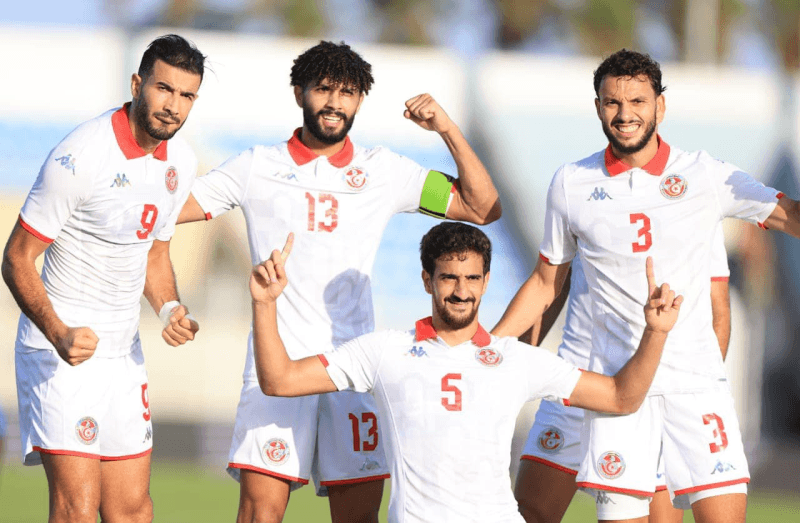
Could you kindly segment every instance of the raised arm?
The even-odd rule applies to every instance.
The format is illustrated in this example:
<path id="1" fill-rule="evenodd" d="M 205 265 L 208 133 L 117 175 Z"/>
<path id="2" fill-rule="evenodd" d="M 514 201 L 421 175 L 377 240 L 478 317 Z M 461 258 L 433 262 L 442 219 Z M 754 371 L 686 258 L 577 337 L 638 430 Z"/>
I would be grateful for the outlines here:
<path id="1" fill-rule="evenodd" d="M 178 224 L 197 221 L 201 221 L 206 219 L 206 216 L 203 210 L 195 198 L 193 194 L 190 193 L 189 197 L 182 208 L 177 221 Z"/>
<path id="2" fill-rule="evenodd" d="M 676 296 L 666 283 L 658 287 L 655 279 L 652 258 L 647 257 L 646 268 L 649 292 L 649 297 L 644 308 L 646 324 L 638 349 L 628 362 L 612 377 L 590 372 L 583 372 L 569 399 L 572 406 L 603 412 L 619 414 L 628 414 L 636 411 L 644 400 L 659 364 L 668 333 L 677 320 L 683 296 Z"/>
<path id="3" fill-rule="evenodd" d="M 519 337 L 520 341 L 536 346 L 540 346 L 556 321 L 568 299 L 571 285 L 571 280 L 572 268 L 568 272 L 561 290 L 551 304 L 545 311 L 541 318 L 529 329 Z"/>
<path id="4" fill-rule="evenodd" d="M 404 116 L 424 129 L 437 132 L 445 142 L 456 164 L 459 177 L 455 184 L 457 188 L 447 212 L 447 219 L 471 222 L 477 224 L 488 224 L 500 218 L 502 211 L 498 193 L 486 169 L 458 127 L 435 100 L 428 94 L 421 94 L 407 101 Z"/>
<path id="5" fill-rule="evenodd" d="M 272 396 L 298 396 L 330 392 L 335 392 L 337 388 L 329 376 L 321 360 L 316 356 L 295 360 L 290 360 L 278 331 L 276 301 L 288 282 L 284 264 L 290 253 L 294 236 L 290 234 L 283 251 L 273 251 L 271 258 L 254 267 L 250 279 L 250 287 L 253 311 L 253 339 L 256 368 L 259 385 L 264 394 Z"/>

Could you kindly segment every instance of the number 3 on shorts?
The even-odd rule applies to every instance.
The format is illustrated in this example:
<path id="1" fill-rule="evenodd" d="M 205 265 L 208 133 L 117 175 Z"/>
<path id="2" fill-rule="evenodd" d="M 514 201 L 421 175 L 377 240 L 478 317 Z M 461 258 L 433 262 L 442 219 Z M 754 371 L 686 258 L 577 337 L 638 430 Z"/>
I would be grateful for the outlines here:
<path id="1" fill-rule="evenodd" d="M 724 430 L 724 425 L 722 419 L 715 413 L 703 415 L 703 421 L 705 425 L 711 425 L 713 422 L 716 426 L 713 431 L 713 436 L 715 441 L 709 444 L 710 452 L 713 453 L 719 452 L 725 449 L 728 444 L 728 437 Z"/>

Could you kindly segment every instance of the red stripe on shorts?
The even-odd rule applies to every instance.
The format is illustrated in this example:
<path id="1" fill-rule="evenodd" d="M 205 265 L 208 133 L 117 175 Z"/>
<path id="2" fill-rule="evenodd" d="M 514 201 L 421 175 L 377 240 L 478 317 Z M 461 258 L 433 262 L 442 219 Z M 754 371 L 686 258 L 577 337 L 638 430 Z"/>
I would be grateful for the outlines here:
<path id="1" fill-rule="evenodd" d="M 589 488 L 599 490 L 639 496 L 648 497 L 654 497 L 654 492 L 641 491 L 637 490 L 611 487 L 606 485 L 597 484 L 586 482 L 576 482 L 576 486 L 580 488 Z"/>
<path id="2" fill-rule="evenodd" d="M 252 471 L 255 472 L 280 479 L 301 483 L 303 485 L 309 484 L 309 480 L 280 474 L 273 471 L 252 466 L 243 464 L 233 463 L 228 463 L 228 468 L 232 468 Z"/>
<path id="3" fill-rule="evenodd" d="M 749 478 L 740 478 L 740 479 L 717 483 L 698 486 L 688 488 L 675 491 L 674 494 L 676 496 L 707 490 L 729 486 L 744 483 L 749 483 Z"/>
<path id="4" fill-rule="evenodd" d="M 102 456 L 95 454 L 84 453 L 67 450 L 57 449 L 45 449 L 37 446 L 33 446 L 33 450 L 42 454 L 59 455 L 64 455 L 98 460 L 102 459 Z"/>
<path id="5" fill-rule="evenodd" d="M 102 456 L 100 461 L 120 461 L 125 460 L 136 459 L 147 455 L 152 452 L 152 448 L 137 454 L 132 455 L 118 456 Z"/>

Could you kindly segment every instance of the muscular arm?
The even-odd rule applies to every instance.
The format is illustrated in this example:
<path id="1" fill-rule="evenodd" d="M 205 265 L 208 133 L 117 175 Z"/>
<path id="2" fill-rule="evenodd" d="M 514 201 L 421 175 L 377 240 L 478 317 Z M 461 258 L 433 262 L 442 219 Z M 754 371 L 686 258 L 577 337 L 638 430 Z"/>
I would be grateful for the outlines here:
<path id="1" fill-rule="evenodd" d="M 147 268 L 144 290 L 144 295 L 154 310 L 158 315 L 165 303 L 179 301 L 175 276 L 169 253 L 170 242 L 154 240 L 148 255 Z M 169 321 L 162 332 L 162 337 L 170 346 L 177 346 L 194 339 L 195 334 L 199 329 L 199 325 L 188 316 L 188 309 L 183 305 L 175 307 L 169 316 Z"/>
<path id="2" fill-rule="evenodd" d="M 552 303 L 545 311 L 540 320 L 536 321 L 532 327 L 521 336 L 519 338 L 520 341 L 536 346 L 540 346 L 560 314 L 569 296 L 571 279 L 571 267 L 560 292 Z"/>
<path id="3" fill-rule="evenodd" d="M 201 221 L 206 219 L 206 215 L 194 196 L 190 193 L 189 197 L 182 208 L 177 221 L 178 224 L 197 221 Z"/>
<path id="4" fill-rule="evenodd" d="M 729 289 L 729 284 L 727 280 L 721 281 L 716 281 L 712 280 L 711 287 L 712 321 L 714 330 L 718 340 L 723 360 L 726 358 L 730 339 L 731 329 L 731 315 Z"/>
<path id="5" fill-rule="evenodd" d="M 773 211 L 764 223 L 767 228 L 772 229 L 786 233 L 800 239 L 800 202 L 791 199 L 783 195 Z"/>

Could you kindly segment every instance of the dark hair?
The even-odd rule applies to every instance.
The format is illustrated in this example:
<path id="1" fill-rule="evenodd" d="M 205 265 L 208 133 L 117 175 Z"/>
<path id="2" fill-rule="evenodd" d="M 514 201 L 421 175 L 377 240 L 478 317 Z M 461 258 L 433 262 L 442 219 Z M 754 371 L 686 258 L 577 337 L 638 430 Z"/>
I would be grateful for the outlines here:
<path id="1" fill-rule="evenodd" d="M 632 77 L 647 76 L 657 97 L 666 90 L 666 86 L 661 86 L 662 75 L 659 64 L 648 55 L 628 50 L 623 48 L 606 58 L 594 72 L 594 88 L 597 96 L 603 79 L 607 76 L 616 77 Z"/>
<path id="2" fill-rule="evenodd" d="M 473 252 L 483 257 L 483 274 L 489 273 L 491 258 L 491 243 L 487 236 L 478 228 L 462 222 L 443 222 L 429 230 L 423 237 L 420 243 L 420 256 L 423 269 L 430 275 L 434 274 L 437 260 L 446 255 L 455 255 L 469 252 Z"/>
<path id="3" fill-rule="evenodd" d="M 199 51 L 195 45 L 178 35 L 170 34 L 159 37 L 151 42 L 142 57 L 137 74 L 144 79 L 151 74 L 156 60 L 160 60 L 170 65 L 191 73 L 198 74 L 202 82 L 206 57 Z"/>
<path id="4" fill-rule="evenodd" d="M 307 50 L 295 59 L 291 71 L 291 80 L 290 85 L 300 87 L 304 89 L 310 84 L 316 85 L 326 79 L 335 85 L 350 86 L 357 88 L 359 92 L 367 94 L 374 81 L 371 71 L 371 65 L 345 43 L 337 44 L 322 40 L 319 44 Z"/>

